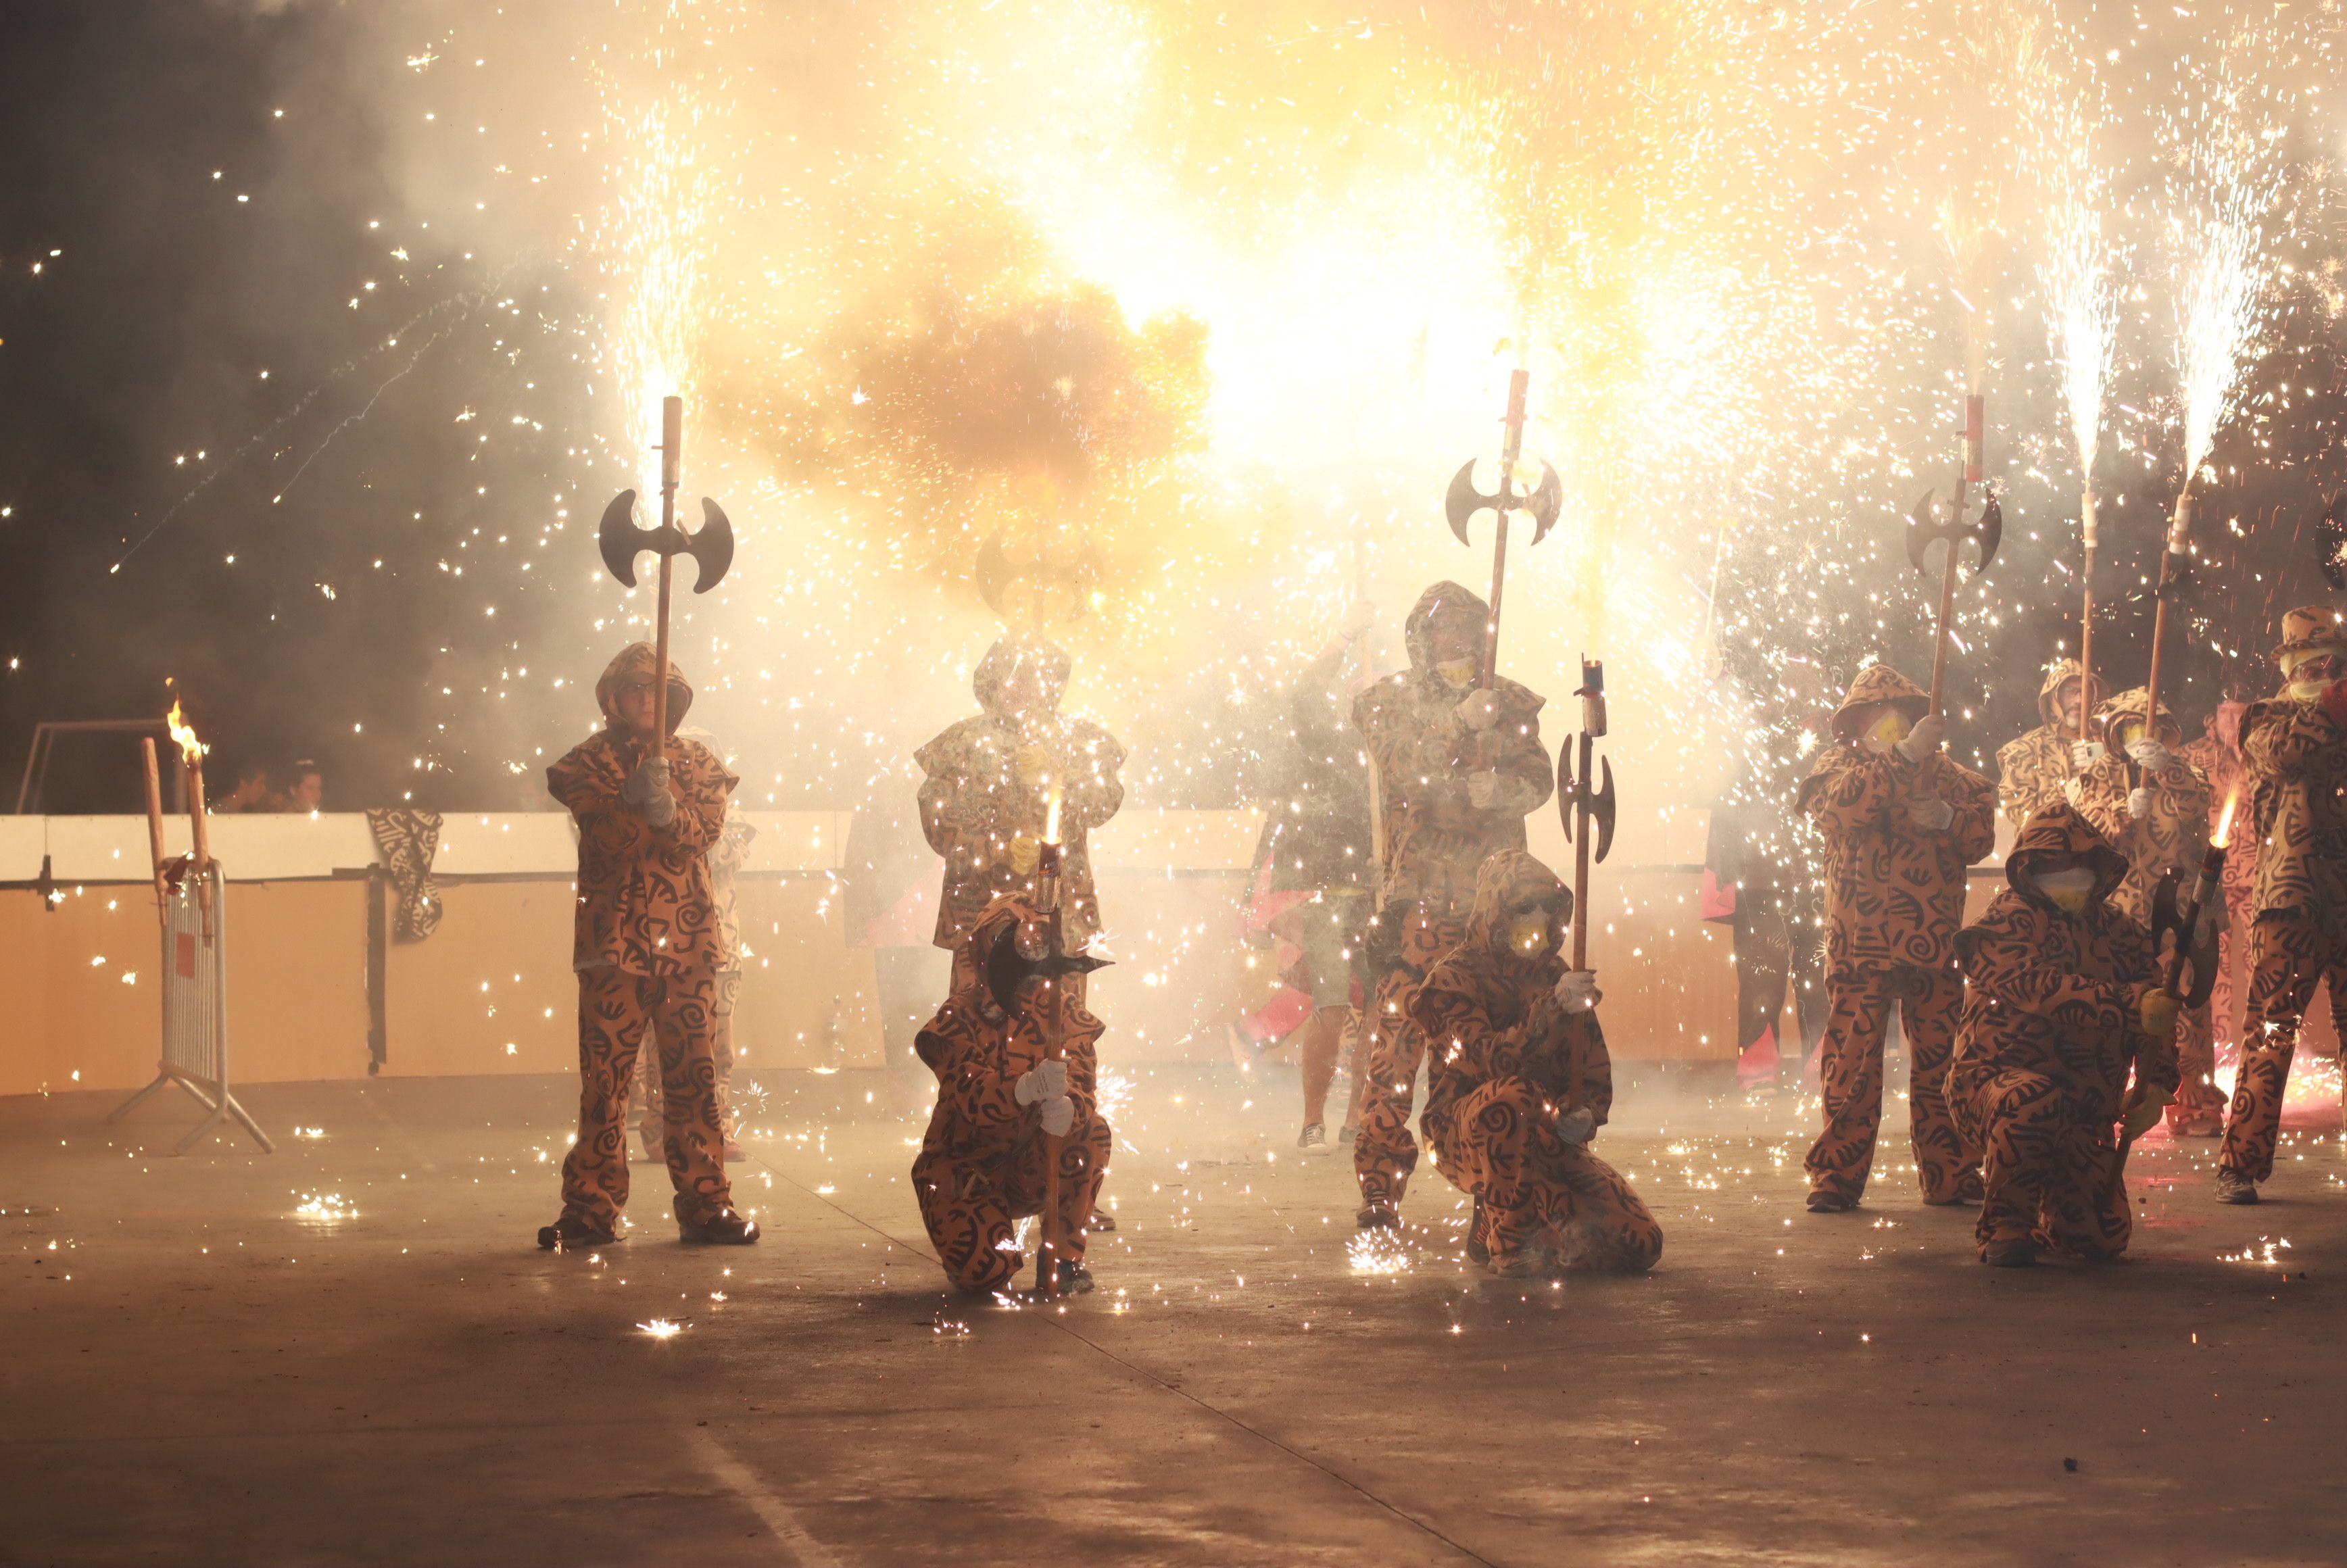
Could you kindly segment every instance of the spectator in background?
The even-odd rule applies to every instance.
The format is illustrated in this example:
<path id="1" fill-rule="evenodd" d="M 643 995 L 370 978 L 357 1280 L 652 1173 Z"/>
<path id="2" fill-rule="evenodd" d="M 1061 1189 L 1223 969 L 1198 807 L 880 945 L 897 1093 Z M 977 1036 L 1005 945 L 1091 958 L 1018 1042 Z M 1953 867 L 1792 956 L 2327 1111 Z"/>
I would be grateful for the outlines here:
<path id="1" fill-rule="evenodd" d="M 323 772 L 314 761 L 304 759 L 294 762 L 287 772 L 288 784 L 282 795 L 275 798 L 273 806 L 260 809 L 272 809 L 282 812 L 309 814 L 322 811 L 323 804 Z"/>
<path id="2" fill-rule="evenodd" d="M 208 803 L 212 814 L 230 815 L 272 811 L 277 809 L 274 796 L 270 793 L 267 769 L 259 764 L 247 764 L 237 771 L 233 788 Z"/>

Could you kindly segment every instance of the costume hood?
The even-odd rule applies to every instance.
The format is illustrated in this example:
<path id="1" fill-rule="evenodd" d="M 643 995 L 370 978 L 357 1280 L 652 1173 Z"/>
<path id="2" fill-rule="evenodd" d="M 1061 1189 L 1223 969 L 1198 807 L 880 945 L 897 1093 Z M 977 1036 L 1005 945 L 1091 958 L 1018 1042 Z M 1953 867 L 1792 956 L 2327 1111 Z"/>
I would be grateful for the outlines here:
<path id="1" fill-rule="evenodd" d="M 1886 664 L 1876 663 L 1862 670 L 1853 681 L 1843 702 L 1834 712 L 1831 723 L 1836 736 L 1848 743 L 1858 739 L 1854 720 L 1857 711 L 1874 704 L 1888 702 L 1904 712 L 1911 723 L 1922 717 L 1929 711 L 1930 694 L 1911 680 Z"/>
<path id="2" fill-rule="evenodd" d="M 2050 857 L 2081 856 L 2086 857 L 2097 876 L 2092 901 L 2097 907 L 2109 897 L 2129 873 L 2129 861 L 2096 830 L 2090 822 L 2065 801 L 2039 810 L 2023 825 L 2005 864 L 2009 886 L 2039 907 L 2053 907 L 2030 878 L 2035 864 Z"/>
<path id="3" fill-rule="evenodd" d="M 595 686 L 598 703 L 608 723 L 615 730 L 626 728 L 615 707 L 615 692 L 620 684 L 638 676 L 651 676 L 657 663 L 657 650 L 649 642 L 635 642 L 623 649 L 607 667 Z M 693 699 L 693 691 L 672 656 L 668 664 L 669 685 L 666 721 L 669 734 L 675 734 Z"/>
<path id="4" fill-rule="evenodd" d="M 1036 674 L 1043 713 L 1057 712 L 1072 668 L 1069 654 L 1044 638 L 1024 634 L 1010 634 L 998 640 L 989 650 L 973 673 L 972 688 L 981 706 L 990 716 L 1008 717 L 999 705 L 1002 687 L 1023 666 Z"/>
<path id="5" fill-rule="evenodd" d="M 2317 605 L 2295 608 L 2284 615 L 2281 626 L 2283 641 L 2270 656 L 2286 675 L 2294 656 L 2321 647 L 2347 652 L 2347 629 L 2342 629 L 2341 613 L 2324 606 Z"/>
<path id="6" fill-rule="evenodd" d="M 2042 723 L 2050 727 L 2059 727 L 2058 693 L 2063 683 L 2082 679 L 2080 663 L 2075 659 L 2064 659 L 2055 661 L 2049 667 L 2040 689 L 2037 702 Z M 2097 677 L 2083 693 L 2082 713 L 2093 713 L 2107 690 L 2106 684 Z"/>
<path id="7" fill-rule="evenodd" d="M 1439 581 L 1425 590 L 1404 620 L 1405 641 L 1413 672 L 1430 677 L 1434 668 L 1433 634 L 1437 622 L 1457 622 L 1472 626 L 1479 639 L 1487 631 L 1490 619 L 1489 605 L 1476 594 L 1451 581 Z"/>
<path id="8" fill-rule="evenodd" d="M 2130 719 L 2143 721 L 2147 713 L 2149 694 L 2147 687 L 2137 687 L 2119 693 L 2104 702 L 2097 712 L 2103 726 L 2102 733 L 2107 736 L 2120 722 Z M 2180 735 L 2173 712 L 2164 700 L 2159 706 L 2159 728 L 2173 735 Z"/>
<path id="9" fill-rule="evenodd" d="M 1551 944 L 1544 958 L 1558 952 L 1572 916 L 1573 892 L 1544 865 L 1524 851 L 1510 849 L 1495 852 L 1481 864 L 1462 949 L 1471 952 L 1507 953 L 1503 926 L 1511 910 L 1535 903 L 1546 906 L 1551 917 Z"/>

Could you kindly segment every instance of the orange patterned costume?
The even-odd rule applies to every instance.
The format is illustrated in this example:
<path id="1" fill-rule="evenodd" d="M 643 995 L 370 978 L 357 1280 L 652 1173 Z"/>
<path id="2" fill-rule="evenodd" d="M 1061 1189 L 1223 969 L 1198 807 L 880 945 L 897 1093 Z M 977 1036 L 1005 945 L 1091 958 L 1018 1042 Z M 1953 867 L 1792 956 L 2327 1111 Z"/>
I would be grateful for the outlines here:
<path id="1" fill-rule="evenodd" d="M 1968 989 L 1947 1088 L 1950 1107 L 1967 1142 L 1983 1149 L 1984 1197 L 1975 1233 L 1984 1256 L 2003 1246 L 2043 1247 L 2088 1257 L 2116 1257 L 2128 1244 L 2132 1223 L 2125 1190 L 2110 1182 L 2114 1137 L 2131 1065 L 2140 1081 L 2172 1092 L 2178 1078 L 2173 1047 L 2145 1034 L 2138 1016 L 2143 996 L 2157 987 L 2149 937 L 2115 897 L 2131 866 L 2075 808 L 2059 804 L 2038 814 L 2024 827 L 2005 867 L 2009 885 L 1957 939 Z M 2032 880 L 2033 868 L 2055 856 L 2086 858 L 2096 877 L 2083 913 L 2065 913 Z"/>
<path id="2" fill-rule="evenodd" d="M 1513 681 L 1495 680 L 1499 722 L 1479 733 L 1461 720 L 1461 705 L 1471 693 L 1449 683 L 1434 666 L 1433 640 L 1437 620 L 1481 636 L 1490 614 L 1482 600 L 1454 583 L 1440 582 L 1424 591 L 1404 624 L 1411 668 L 1375 683 L 1357 698 L 1352 713 L 1376 770 L 1382 807 L 1382 907 L 1372 926 L 1368 948 L 1371 1009 L 1367 1085 L 1354 1155 L 1365 1224 L 1390 1224 L 1419 1155 L 1409 1124 L 1424 1040 L 1408 1011 L 1409 999 L 1437 961 L 1460 940 L 1475 893 L 1477 869 L 1491 854 L 1525 845 L 1524 816 L 1549 798 L 1554 784 L 1538 728 L 1542 699 Z"/>
<path id="3" fill-rule="evenodd" d="M 2334 681 L 2305 692 L 2288 685 L 2280 696 L 2250 706 L 2241 728 L 2259 841 L 2239 1067 L 2219 1161 L 2219 1195 L 2229 1202 L 2255 1202 L 2254 1184 L 2271 1176 L 2283 1098 L 2303 1016 L 2316 986 L 2328 979 L 2334 1022 L 2347 1040 L 2347 681 Z M 2347 653 L 2347 634 L 2332 611 L 2309 606 L 2284 618 L 2284 643 L 2274 655 L 2289 678 L 2307 658 Z"/>
<path id="4" fill-rule="evenodd" d="M 1112 1150 L 1112 1129 L 1098 1109 L 1095 1088 L 1096 1046 L 1103 1025 L 1084 1005 L 1084 976 L 1068 973 L 1051 983 L 1064 987 L 1057 1020 L 1044 982 L 1030 980 L 1019 994 L 1019 1004 L 1007 1013 L 989 989 L 988 965 L 999 940 L 1048 929 L 1048 919 L 1022 895 L 1006 895 L 989 905 L 955 952 L 951 995 L 917 1037 L 917 1051 L 938 1080 L 938 1096 L 911 1174 L 915 1196 L 948 1279 L 962 1290 L 994 1291 L 1005 1286 L 1026 1261 L 1016 1242 L 1018 1220 L 1042 1213 L 1046 1189 L 1044 1105 L 1020 1102 L 1020 1080 L 1044 1061 L 1056 1027 L 1073 1115 L 1061 1143 L 1060 1270 L 1063 1283 L 1082 1271 L 1086 1235 Z"/>
<path id="5" fill-rule="evenodd" d="M 2148 691 L 2138 687 L 2113 697 L 2100 709 L 2101 733 L 2111 740 L 2111 749 L 2080 778 L 2075 804 L 2104 839 L 2127 857 L 2131 869 L 2111 897 L 2111 907 L 2147 931 L 2151 927 L 2154 895 L 2163 876 L 2172 867 L 2188 888 L 2205 853 L 2209 831 L 2210 783 L 2178 746 L 2181 736 L 2165 702 L 2155 738 L 2170 749 L 2168 764 L 2157 771 L 2133 768 L 2122 747 L 2122 737 L 2142 731 L 2146 722 Z M 2211 1137 L 2221 1129 L 2226 1101 L 2212 1081 L 2215 1065 L 2209 1007 L 2188 1010 L 2179 1025 L 2176 1044 L 2181 1083 L 2169 1118 L 2181 1132 Z M 2147 810 L 2140 819 L 2132 815 L 2129 796 L 2139 779 Z"/>
<path id="6" fill-rule="evenodd" d="M 622 682 L 650 681 L 656 659 L 651 645 L 638 642 L 614 659 L 596 687 L 608 725 L 548 768 L 549 793 L 573 814 L 579 834 L 573 961 L 580 985 L 580 1114 L 577 1139 L 563 1164 L 562 1239 L 611 1232 L 630 1195 L 625 1120 L 629 1087 L 647 1028 L 654 1028 L 661 1061 L 666 1156 L 678 1218 L 685 1230 L 732 1220 L 710 1030 L 721 952 L 706 854 L 723 830 L 728 799 L 737 781 L 704 746 L 671 736 L 668 750 L 672 812 L 652 812 L 624 798 L 639 755 L 614 703 Z M 692 688 L 671 662 L 668 719 L 672 729 L 691 703 Z M 649 819 L 661 814 L 671 819 L 662 827 Z"/>
<path id="7" fill-rule="evenodd" d="M 2181 753 L 2210 782 L 2210 831 L 2213 835 L 2229 798 L 2239 798 L 2222 879 L 2228 921 L 2219 938 L 2221 958 L 2210 1007 L 2211 1031 L 2216 1042 L 2229 1050 L 2237 1046 L 2249 935 L 2253 920 L 2253 892 L 2259 846 L 2246 762 L 2240 751 L 2240 732 L 2250 702 L 2229 697 L 2204 723 L 2204 736 L 2184 746 Z"/>
<path id="8" fill-rule="evenodd" d="M 1860 672 L 1833 720 L 1840 743 L 1824 752 L 1795 797 L 1826 840 L 1829 1020 L 1820 1055 L 1825 1128 L 1806 1158 L 1814 1206 L 1855 1204 L 1869 1179 L 1881 1119 L 1885 1035 L 1891 1009 L 1901 1005 L 1911 1064 L 1910 1126 L 1925 1203 L 1960 1202 L 1976 1194 L 1975 1155 L 1965 1148 L 1947 1113 L 1943 1083 L 1963 990 L 1953 947 L 1964 904 L 1966 868 L 1993 850 L 1995 790 L 1989 781 L 1939 753 L 1914 763 L 1895 749 L 1879 755 L 1860 743 L 1854 725 L 1864 711 L 1883 703 L 1919 717 L 1928 706 L 1928 694 L 1898 672 L 1878 663 Z M 1942 828 L 1921 826 L 1912 816 L 1913 802 L 1942 799 L 1952 814 Z"/>
<path id="9" fill-rule="evenodd" d="M 2082 738 L 2063 726 L 2060 700 L 2063 686 L 2081 680 L 2079 661 L 2066 658 L 2049 666 L 2037 698 L 2042 724 L 2004 745 L 1997 752 L 1999 804 L 2004 817 L 2017 830 L 2040 810 L 2065 800 L 2064 784 L 2074 774 L 2072 743 Z M 2089 699 L 2100 699 L 2106 688 L 2097 680 Z"/>
<path id="10" fill-rule="evenodd" d="M 1540 1272 L 1550 1250 L 1562 1266 L 1636 1272 L 1652 1266 L 1663 1252 L 1662 1230 L 1624 1177 L 1588 1151 L 1588 1138 L 1606 1119 L 1613 1095 L 1610 1058 L 1594 1012 L 1567 1013 L 1553 996 L 1564 967 L 1557 953 L 1572 908 L 1572 895 L 1545 866 L 1522 851 L 1501 851 L 1485 860 L 1463 941 L 1430 970 L 1409 1001 L 1409 1018 L 1432 1050 L 1423 1129 L 1440 1171 L 1476 1199 L 1491 1271 L 1507 1276 Z M 1548 915 L 1549 946 L 1531 956 L 1520 955 L 1508 941 L 1510 921 L 1532 909 Z"/>

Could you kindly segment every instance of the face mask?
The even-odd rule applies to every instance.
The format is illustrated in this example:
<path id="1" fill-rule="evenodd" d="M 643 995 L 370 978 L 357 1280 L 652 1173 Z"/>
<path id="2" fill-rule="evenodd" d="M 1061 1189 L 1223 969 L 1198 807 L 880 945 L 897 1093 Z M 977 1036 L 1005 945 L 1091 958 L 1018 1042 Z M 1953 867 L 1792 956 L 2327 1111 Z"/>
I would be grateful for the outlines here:
<path id="1" fill-rule="evenodd" d="M 1513 951 L 1523 957 L 1536 956 L 1546 949 L 1550 940 L 1549 922 L 1545 914 L 1536 912 L 1516 917 L 1509 926 L 1507 935 L 1509 945 Z"/>
<path id="2" fill-rule="evenodd" d="M 1869 750 L 1878 754 L 1885 753 L 1908 736 L 1911 726 L 1904 713 L 1896 708 L 1887 712 L 1862 737 L 1862 744 Z"/>
<path id="3" fill-rule="evenodd" d="M 2319 680 L 2299 681 L 2293 680 L 2286 686 L 2286 693 L 2291 700 L 2301 702 L 2311 702 L 2320 699 L 2328 689 L 2330 682 Z"/>
<path id="4" fill-rule="evenodd" d="M 2090 903 L 2096 879 L 2095 872 L 2086 866 L 2037 874 L 2033 878 L 2037 889 L 2059 908 L 2071 915 L 2083 914 Z"/>
<path id="5" fill-rule="evenodd" d="M 1472 682 L 1479 671 L 1477 661 L 1471 658 L 1439 661 L 1434 667 L 1437 673 L 1445 683 L 1455 690 L 1463 690 Z"/>

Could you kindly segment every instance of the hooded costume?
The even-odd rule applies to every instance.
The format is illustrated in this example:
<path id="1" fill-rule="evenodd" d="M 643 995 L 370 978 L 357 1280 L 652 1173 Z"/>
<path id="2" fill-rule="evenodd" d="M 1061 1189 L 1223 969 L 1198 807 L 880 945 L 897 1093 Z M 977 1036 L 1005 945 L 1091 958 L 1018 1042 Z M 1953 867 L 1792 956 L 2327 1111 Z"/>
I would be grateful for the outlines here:
<path id="1" fill-rule="evenodd" d="M 1460 711 L 1473 691 L 1453 686 L 1436 667 L 1435 634 L 1438 622 L 1472 630 L 1479 642 L 1490 620 L 1485 601 L 1455 583 L 1438 582 L 1423 593 L 1404 623 L 1410 668 L 1379 681 L 1356 698 L 1352 720 L 1365 739 L 1382 808 L 1381 904 L 1368 947 L 1371 1012 L 1367 1086 L 1354 1153 L 1365 1223 L 1390 1223 L 1417 1160 L 1417 1146 L 1409 1130 L 1414 1080 L 1426 1046 L 1407 1009 L 1409 998 L 1435 963 L 1462 938 L 1475 894 L 1477 870 L 1491 854 L 1525 846 L 1524 816 L 1548 800 L 1554 784 L 1538 728 L 1542 699 L 1512 680 L 1494 678 L 1499 722 L 1480 733 L 1467 724 Z M 1474 804 L 1481 774 L 1488 805 Z"/>
<path id="2" fill-rule="evenodd" d="M 1999 804 L 2004 816 L 2016 830 L 2038 812 L 2065 799 L 2064 784 L 2074 774 L 2071 744 L 2086 737 L 2063 727 L 2059 694 L 2063 685 L 2080 682 L 2083 672 L 2077 660 L 2065 658 L 2049 666 L 2036 701 L 2042 724 L 2003 746 L 1996 754 Z M 2082 692 L 2081 714 L 2091 712 L 2106 690 L 2098 679 L 2090 692 Z"/>
<path id="3" fill-rule="evenodd" d="M 1910 1124 L 1923 1199 L 1932 1204 L 1963 1201 L 1978 1189 L 1973 1162 L 1949 1119 L 1942 1090 L 1963 987 L 1954 965 L 1954 938 L 1963 917 L 1967 868 L 1994 848 L 1994 787 L 1942 753 L 1913 763 L 1894 748 L 1880 754 L 1862 744 L 1856 723 L 1862 710 L 1882 703 L 1919 719 L 1930 706 L 1925 692 L 1888 666 L 1877 664 L 1861 671 L 1832 720 L 1838 743 L 1825 750 L 1796 794 L 1796 807 L 1809 815 L 1825 840 L 1828 1020 L 1819 1056 L 1825 1128 L 1806 1158 L 1814 1203 L 1857 1204 L 1868 1181 L 1881 1120 L 1884 1040 L 1891 1009 L 1900 1005 L 1910 1052 Z M 1917 825 L 1907 809 L 1915 800 L 1937 797 L 1952 812 L 1945 827 Z"/>
<path id="4" fill-rule="evenodd" d="M 1048 799 L 1053 788 L 1063 793 L 1060 825 L 1064 914 L 1070 944 L 1080 947 L 1101 925 L 1087 847 L 1089 832 L 1112 819 L 1122 801 L 1122 748 L 1101 725 L 1058 712 L 1071 668 L 1068 654 L 1046 640 L 1015 634 L 997 641 L 980 661 L 971 682 L 982 712 L 947 729 L 915 753 L 926 778 L 918 793 L 922 825 L 929 844 L 946 861 L 934 944 L 956 949 L 983 910 L 1002 893 L 1034 894 L 1034 852 L 1047 827 Z M 1032 696 L 1024 712 L 1012 712 L 1004 688 L 1016 678 Z"/>
<path id="5" fill-rule="evenodd" d="M 2249 981 L 2241 1027 L 2240 1061 L 2219 1166 L 2239 1182 L 2261 1183 L 2271 1175 L 2284 1090 L 2302 1018 L 2317 985 L 2329 979 L 2333 1019 L 2347 1039 L 2347 682 L 2336 682 L 2303 699 L 2289 691 L 2249 707 L 2241 729 L 2259 850 L 2250 904 Z M 2318 653 L 2347 653 L 2347 633 L 2333 612 L 2317 605 L 2291 611 L 2284 619 L 2284 643 L 2272 655 L 2287 683 L 2301 659 Z"/>
<path id="6" fill-rule="evenodd" d="M 2239 1042 L 2239 1010 L 2245 989 L 2246 948 L 2253 917 L 2252 897 L 2260 850 L 2246 763 L 2241 751 L 2241 727 L 2250 702 L 2235 691 L 2204 722 L 2204 735 L 2182 748 L 2182 754 L 2210 782 L 2209 833 L 2213 836 L 2223 821 L 2228 800 L 2235 802 L 2222 879 L 2227 918 L 2219 936 L 2220 962 L 2209 1009 L 2212 1061 L 2218 1041 L 2229 1050 Z M 2170 1108 L 2170 1123 L 2182 1124 L 2189 1113 L 2181 1106 Z M 2184 1094 L 2191 1093 L 2192 1068 L 2186 1063 Z M 2224 1110 L 2220 1097 L 2216 1112 L 2220 1132 Z"/>
<path id="7" fill-rule="evenodd" d="M 563 1164 L 563 1219 L 595 1233 L 610 1232 L 629 1196 L 625 1122 L 629 1087 L 647 1028 L 654 1029 L 661 1061 L 665 1153 L 678 1218 L 690 1228 L 731 1214 L 712 1036 L 718 973 L 727 959 L 708 860 L 725 826 L 729 796 L 738 781 L 705 746 L 673 735 L 692 698 L 691 687 L 671 660 L 669 671 L 669 793 L 676 803 L 671 819 L 661 827 L 622 796 L 641 752 L 615 702 L 622 683 L 651 676 L 657 657 L 651 645 L 636 642 L 612 661 L 595 688 L 607 725 L 548 768 L 548 791 L 571 813 L 579 833 L 573 964 L 580 981 L 580 1115 L 577 1139 Z"/>
<path id="8" fill-rule="evenodd" d="M 2131 1069 L 2145 1084 L 2173 1091 L 2178 1070 L 2173 1046 L 2143 1033 L 2139 1010 L 2144 993 L 2158 989 L 2149 936 L 2115 897 L 2131 866 L 2075 809 L 2056 804 L 2026 823 L 2005 866 L 2008 886 L 1957 939 L 1968 987 L 1948 1084 L 1948 1101 L 1966 1140 L 1983 1150 L 1983 1199 L 1975 1234 L 1984 1255 L 1995 1244 L 2019 1242 L 2080 1255 L 2114 1258 L 2126 1249 L 2132 1227 L 2127 1194 L 2110 1180 L 2116 1122 Z M 2059 907 L 2034 879 L 2050 857 L 2083 857 L 2096 876 L 2086 907 L 2075 916 Z"/>
<path id="9" fill-rule="evenodd" d="M 2210 827 L 2209 781 L 2181 751 L 2171 750 L 2168 766 L 2156 773 L 2136 769 L 2116 743 L 2078 779 L 2076 807 L 2106 841 L 2128 859 L 2129 872 L 2111 897 L 2112 907 L 2147 931 L 2152 922 L 2154 897 L 2162 877 L 2173 868 L 2188 887 L 2206 851 Z M 2183 1080 L 2170 1118 L 2182 1131 L 2206 1136 L 2221 1130 L 2225 1099 L 2213 1084 L 2214 1061 L 2209 1007 L 2189 1010 L 2180 1024 L 2176 1044 Z M 2148 691 L 2139 687 L 2110 698 L 2099 709 L 2100 733 L 2114 738 L 2133 724 L 2166 743 L 2178 735 L 2173 714 L 2163 702 L 2156 729 L 2147 723 Z M 2147 815 L 2133 816 L 2129 796 L 2138 782 L 2148 796 Z"/>
<path id="10" fill-rule="evenodd" d="M 1431 1045 L 1428 1101 L 1422 1124 L 1439 1170 L 1477 1200 L 1491 1270 L 1507 1276 L 1535 1272 L 1541 1252 L 1553 1249 L 1565 1266 L 1636 1271 L 1651 1267 L 1663 1251 L 1661 1228 L 1622 1175 L 1560 1131 L 1560 1123 L 1586 1110 L 1592 1131 L 1605 1122 L 1613 1095 L 1610 1058 L 1594 1012 L 1566 1013 L 1553 994 L 1565 966 L 1557 954 L 1573 909 L 1571 891 L 1541 862 L 1522 851 L 1501 851 L 1484 861 L 1464 939 L 1430 970 L 1409 1001 L 1409 1019 Z M 1534 908 L 1547 916 L 1548 945 L 1527 956 L 1510 942 L 1511 922 Z"/>
<path id="11" fill-rule="evenodd" d="M 1095 1047 L 1103 1025 L 1084 1005 L 1084 975 L 1064 974 L 1056 1020 L 1048 991 L 1030 980 L 1007 1013 L 989 989 L 988 969 L 998 943 L 1024 927 L 1032 931 L 1048 925 L 1047 917 L 1023 895 L 1008 895 L 990 903 L 954 954 L 951 993 L 915 1041 L 920 1060 L 938 1076 L 938 1096 L 911 1173 L 914 1194 L 949 1281 L 961 1289 L 989 1292 L 1005 1286 L 1025 1262 L 1017 1242 L 1017 1221 L 1041 1213 L 1046 1193 L 1046 1141 L 1040 1105 L 1019 1102 L 1018 1081 L 1045 1060 L 1057 1027 L 1073 1119 L 1061 1143 L 1060 1261 L 1062 1274 L 1081 1269 L 1089 1225 L 1112 1149 L 1112 1129 L 1097 1110 Z"/>

